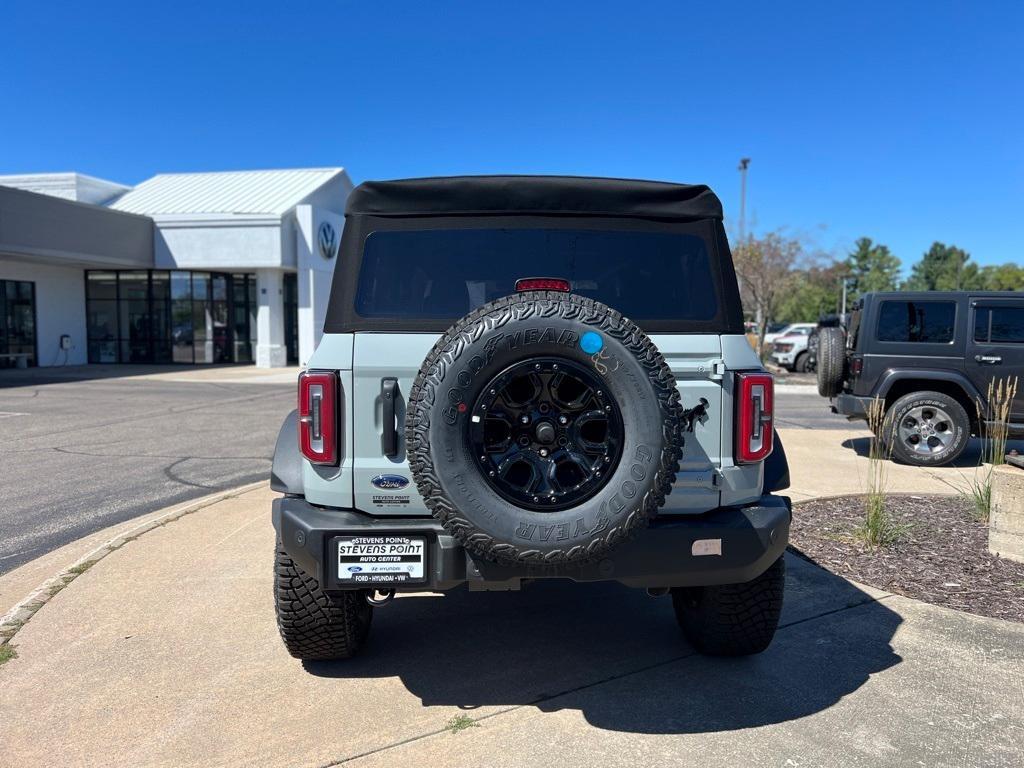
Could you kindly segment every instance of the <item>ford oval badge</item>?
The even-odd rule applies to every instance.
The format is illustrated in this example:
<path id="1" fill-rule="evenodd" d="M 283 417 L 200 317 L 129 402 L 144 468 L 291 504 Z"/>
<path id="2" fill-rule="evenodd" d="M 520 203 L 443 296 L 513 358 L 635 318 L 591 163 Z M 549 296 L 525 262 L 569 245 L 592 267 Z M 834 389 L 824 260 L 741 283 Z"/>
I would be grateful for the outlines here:
<path id="1" fill-rule="evenodd" d="M 388 474 L 374 476 L 370 481 L 373 486 L 381 490 L 400 490 L 405 488 L 409 483 L 409 479 L 402 475 Z"/>

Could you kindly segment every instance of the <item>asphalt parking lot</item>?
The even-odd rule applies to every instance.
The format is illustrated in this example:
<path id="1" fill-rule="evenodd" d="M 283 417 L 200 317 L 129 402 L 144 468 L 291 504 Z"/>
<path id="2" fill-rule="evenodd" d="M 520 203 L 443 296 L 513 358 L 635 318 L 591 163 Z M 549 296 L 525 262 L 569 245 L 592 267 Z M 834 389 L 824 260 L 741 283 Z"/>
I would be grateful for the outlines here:
<path id="1" fill-rule="evenodd" d="M 166 381 L 134 376 L 114 378 L 70 379 L 39 369 L 7 373 L 0 382 L 0 575 L 81 536 L 143 514 L 217 491 L 268 477 L 274 442 L 283 417 L 294 407 L 294 383 L 245 383 L 203 379 Z"/>

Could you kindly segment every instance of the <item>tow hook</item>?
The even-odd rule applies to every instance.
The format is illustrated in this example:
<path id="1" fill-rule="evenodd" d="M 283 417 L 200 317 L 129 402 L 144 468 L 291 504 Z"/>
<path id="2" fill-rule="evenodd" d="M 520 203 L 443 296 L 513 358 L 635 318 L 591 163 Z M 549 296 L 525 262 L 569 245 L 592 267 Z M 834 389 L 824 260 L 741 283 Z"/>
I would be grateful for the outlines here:
<path id="1" fill-rule="evenodd" d="M 671 590 L 667 587 L 648 587 L 646 590 L 647 595 L 650 597 L 660 597 L 668 594 Z"/>
<path id="2" fill-rule="evenodd" d="M 365 599 L 368 604 L 375 607 L 382 607 L 390 603 L 395 597 L 395 590 L 370 590 L 365 594 Z"/>

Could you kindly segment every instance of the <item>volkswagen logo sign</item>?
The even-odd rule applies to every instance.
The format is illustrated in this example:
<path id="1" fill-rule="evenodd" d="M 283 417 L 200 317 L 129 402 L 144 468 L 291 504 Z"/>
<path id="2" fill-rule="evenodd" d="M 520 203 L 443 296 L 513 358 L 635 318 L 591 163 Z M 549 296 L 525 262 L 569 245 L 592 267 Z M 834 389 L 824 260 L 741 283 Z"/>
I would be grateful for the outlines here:
<path id="1" fill-rule="evenodd" d="M 375 487 L 381 490 L 400 490 L 405 488 L 409 483 L 409 479 L 402 475 L 390 474 L 386 474 L 373 477 L 370 482 Z"/>
<path id="2" fill-rule="evenodd" d="M 318 230 L 318 245 L 321 256 L 326 260 L 331 260 L 336 256 L 338 245 L 338 239 L 336 230 L 330 222 L 326 221 L 322 221 Z"/>

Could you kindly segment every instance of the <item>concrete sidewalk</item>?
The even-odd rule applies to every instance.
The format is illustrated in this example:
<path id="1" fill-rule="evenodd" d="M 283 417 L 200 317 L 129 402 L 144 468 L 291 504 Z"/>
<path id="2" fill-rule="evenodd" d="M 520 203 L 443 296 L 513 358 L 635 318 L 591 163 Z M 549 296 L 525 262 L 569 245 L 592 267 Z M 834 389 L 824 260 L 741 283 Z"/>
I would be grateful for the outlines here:
<path id="1" fill-rule="evenodd" d="M 865 493 L 867 484 L 871 433 L 865 428 L 853 426 L 839 429 L 819 430 L 780 427 L 778 431 L 789 461 L 792 487 L 785 492 L 796 501 L 819 497 Z M 946 495 L 968 490 L 970 478 L 974 477 L 979 459 L 979 443 L 975 439 L 955 466 L 924 468 L 886 462 L 888 492 Z"/>
<path id="2" fill-rule="evenodd" d="M 521 766 L 752 765 L 1018 765 L 1024 749 L 1024 626 L 962 614 L 855 585 L 791 556 L 783 625 L 768 652 L 750 659 L 718 660 L 696 656 L 681 638 L 668 601 L 612 585 L 535 584 L 521 592 L 408 596 L 377 612 L 368 653 L 350 662 L 302 665 L 283 652 L 273 620 L 270 490 L 264 487 L 210 506 L 145 534 L 102 560 L 59 592 L 15 636 L 18 657 L 0 667 L 0 766 L 71 765 L 203 766 L 439 765 Z M 467 715 L 478 724 L 454 735 L 445 726 L 456 715 Z M 783 436 L 792 459 L 810 447 Z M 800 486 L 794 493 L 811 494 L 818 487 Z M 2 589 L 18 570 L 0 579 Z"/>

